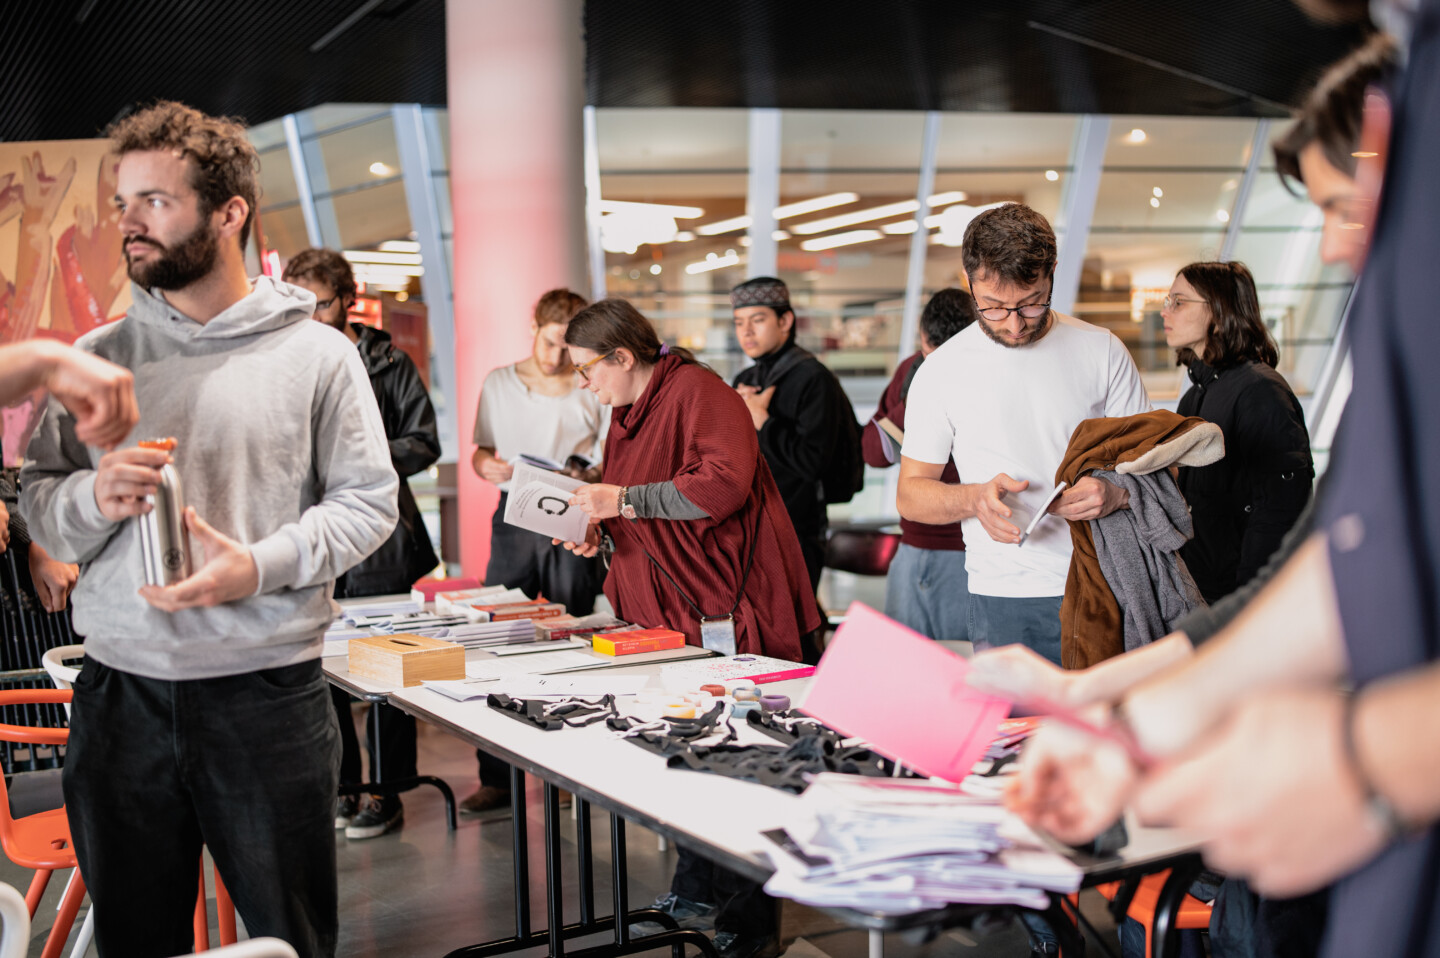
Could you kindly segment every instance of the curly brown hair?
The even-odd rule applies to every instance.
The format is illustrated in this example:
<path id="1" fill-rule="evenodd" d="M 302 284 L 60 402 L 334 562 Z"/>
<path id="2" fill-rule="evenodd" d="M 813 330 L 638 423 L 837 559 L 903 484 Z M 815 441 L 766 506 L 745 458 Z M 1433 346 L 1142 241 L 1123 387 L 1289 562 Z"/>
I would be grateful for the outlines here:
<path id="1" fill-rule="evenodd" d="M 106 132 L 117 154 L 171 149 L 194 160 L 189 179 L 198 196 L 201 215 L 207 216 L 234 196 L 246 201 L 248 212 L 239 235 L 241 249 L 246 245 L 252 220 L 258 207 L 258 155 L 246 135 L 244 122 L 236 118 L 213 117 L 179 102 L 161 100 L 110 125 Z"/>
<path id="2" fill-rule="evenodd" d="M 336 293 L 347 311 L 355 303 L 358 291 L 352 268 L 348 260 L 339 252 L 325 248 L 308 248 L 298 253 L 288 261 L 283 272 L 282 279 L 287 282 L 306 279 L 325 284 Z"/>
<path id="3" fill-rule="evenodd" d="M 582 296 L 566 288 L 556 288 L 548 291 L 541 296 L 534 308 L 533 315 L 536 325 L 542 327 L 547 325 L 568 323 L 582 310 L 588 305 L 587 300 Z"/>
<path id="4" fill-rule="evenodd" d="M 966 273 L 972 280 L 976 277 L 1015 286 L 1030 286 L 1053 274 L 1057 261 L 1056 235 L 1044 216 L 1024 204 L 1008 203 L 985 211 L 973 219 L 966 228 L 962 244 L 962 262 Z"/>

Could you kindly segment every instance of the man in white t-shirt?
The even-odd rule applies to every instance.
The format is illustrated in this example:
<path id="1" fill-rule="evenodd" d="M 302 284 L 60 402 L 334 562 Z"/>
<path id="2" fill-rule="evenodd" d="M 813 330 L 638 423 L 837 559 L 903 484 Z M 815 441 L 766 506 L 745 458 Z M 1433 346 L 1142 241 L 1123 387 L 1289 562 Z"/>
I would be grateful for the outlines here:
<path id="1" fill-rule="evenodd" d="M 1047 501 L 1072 432 L 1083 419 L 1143 413 L 1152 408 L 1135 364 L 1123 344 L 1111 332 L 1050 310 L 1057 243 L 1045 217 L 1022 204 L 1009 204 L 983 212 L 967 227 L 962 250 L 963 263 L 981 319 L 933 352 L 916 375 L 909 396 L 897 502 L 902 517 L 935 525 L 963 520 L 970 593 L 970 636 L 979 648 L 1020 642 L 1059 665 L 1061 641 L 1059 615 L 1071 554 L 1071 531 L 1063 520 L 1087 521 L 1129 506 L 1124 490 L 1091 477 L 1082 478 L 1048 508 L 1051 514 L 1021 543 L 1021 533 Z M 960 485 L 946 485 L 939 478 L 952 454 L 960 475 Z"/>
<path id="2" fill-rule="evenodd" d="M 589 615 L 605 581 L 599 558 L 584 558 L 551 543 L 550 538 L 505 523 L 503 518 L 515 460 L 524 453 L 564 464 L 574 455 L 596 463 L 590 472 L 568 469 L 575 477 L 598 482 L 602 443 L 610 415 L 589 390 L 577 388 L 564 337 L 570 319 L 588 304 L 584 298 L 566 288 L 547 291 L 536 304 L 531 325 L 534 338 L 531 357 L 491 371 L 483 383 L 474 428 L 472 466 L 478 475 L 500 487 L 502 497 L 492 518 L 491 551 L 485 577 L 486 585 L 505 585 L 564 604 L 571 615 Z M 510 805 L 509 765 L 477 749 L 481 788 L 461 802 L 461 813 L 474 814 Z"/>

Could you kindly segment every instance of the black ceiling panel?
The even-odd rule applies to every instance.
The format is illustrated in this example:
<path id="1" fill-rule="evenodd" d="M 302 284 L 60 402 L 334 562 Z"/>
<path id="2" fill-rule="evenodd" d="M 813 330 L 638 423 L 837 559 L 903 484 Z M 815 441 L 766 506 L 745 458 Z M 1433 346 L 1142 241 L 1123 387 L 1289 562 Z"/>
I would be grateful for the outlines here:
<path id="1" fill-rule="evenodd" d="M 1278 115 L 1300 98 L 1322 69 L 1360 40 L 1361 27 L 1320 27 L 1307 22 L 1289 0 L 1215 0 L 1181 3 L 1156 0 L 995 0 L 985 4 L 952 0 L 732 0 L 723 4 L 670 0 L 588 0 L 585 9 L 588 102 L 601 106 L 695 106 L 1144 113 L 1191 115 Z M 256 123 L 328 102 L 445 102 L 445 0 L 7 0 L 0 42 L 0 141 L 95 137 L 111 120 L 138 103 L 169 97 Z M 365 13 L 327 47 L 311 53 L 311 45 L 361 10 Z"/>
<path id="2" fill-rule="evenodd" d="M 588 0 L 586 7 L 588 102 L 598 106 L 702 106 L 974 111 L 1144 113 L 1186 115 L 1282 115 L 1300 100 L 1322 70 L 1363 39 L 1362 26 L 1327 27 L 1313 24 L 1288 0 L 1209 0 L 1183 3 L 1158 0 L 994 0 L 988 4 L 947 0 L 831 0 L 825 3 L 742 0 L 713 4 L 652 0 Z"/>
<path id="3" fill-rule="evenodd" d="M 358 0 L 16 0 L 4 3 L 0 43 L 0 141 L 94 137 L 127 108 L 157 99 L 178 99 L 211 113 L 241 116 L 253 124 L 327 102 L 445 102 L 445 0 L 385 0 L 376 6 Z M 374 7 L 323 49 L 311 53 L 310 46 L 366 5 Z"/>

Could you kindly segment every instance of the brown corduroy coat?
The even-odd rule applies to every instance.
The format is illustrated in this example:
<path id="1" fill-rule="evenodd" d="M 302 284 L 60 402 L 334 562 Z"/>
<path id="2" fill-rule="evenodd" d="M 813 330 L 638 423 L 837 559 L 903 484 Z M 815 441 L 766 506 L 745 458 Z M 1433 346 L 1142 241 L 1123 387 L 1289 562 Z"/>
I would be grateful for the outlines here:
<path id="1" fill-rule="evenodd" d="M 1224 456 L 1224 439 L 1219 427 L 1197 417 L 1183 417 L 1170 411 L 1158 410 L 1133 416 L 1096 418 L 1082 421 L 1073 432 L 1065 456 L 1054 480 L 1074 485 L 1077 480 L 1095 470 L 1112 470 L 1124 474 L 1142 475 L 1175 465 L 1208 465 Z M 1079 670 L 1124 652 L 1123 613 L 1101 570 L 1088 521 L 1070 521 L 1073 552 L 1060 614 L 1062 634 L 1061 653 L 1063 668 Z"/>

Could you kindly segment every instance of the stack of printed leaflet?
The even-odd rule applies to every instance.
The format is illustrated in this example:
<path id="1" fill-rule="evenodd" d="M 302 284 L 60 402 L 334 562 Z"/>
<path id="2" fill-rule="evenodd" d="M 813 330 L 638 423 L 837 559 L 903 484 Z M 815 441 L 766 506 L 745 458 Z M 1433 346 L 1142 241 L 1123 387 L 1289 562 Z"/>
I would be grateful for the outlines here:
<path id="1" fill-rule="evenodd" d="M 877 779 L 851 775 L 821 774 L 800 797 L 798 813 L 789 827 L 764 833 L 776 846 L 769 856 L 777 869 L 765 886 L 766 893 L 821 907 L 849 907 L 877 913 L 896 914 L 939 908 L 951 903 L 1010 904 L 1040 909 L 1047 907 L 1047 892 L 1070 893 L 1078 889 L 1082 876 L 1078 865 L 1047 846 L 1018 819 L 992 800 L 970 798 L 952 784 L 904 779 Z"/>

